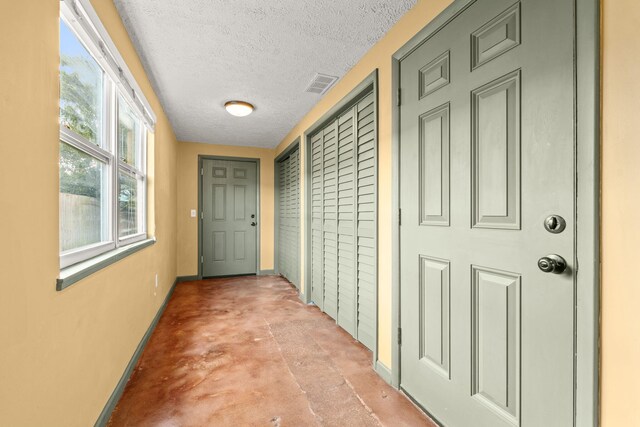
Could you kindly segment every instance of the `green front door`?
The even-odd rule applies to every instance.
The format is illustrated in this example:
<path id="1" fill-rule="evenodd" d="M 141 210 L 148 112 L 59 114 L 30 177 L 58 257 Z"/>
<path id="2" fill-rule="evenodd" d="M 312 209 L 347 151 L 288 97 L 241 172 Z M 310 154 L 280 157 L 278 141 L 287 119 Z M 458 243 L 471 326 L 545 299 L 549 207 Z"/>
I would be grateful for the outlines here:
<path id="1" fill-rule="evenodd" d="M 202 163 L 202 272 L 204 277 L 250 274 L 256 274 L 257 263 L 257 163 L 250 161 L 238 161 L 205 159 Z"/>
<path id="2" fill-rule="evenodd" d="M 401 387 L 446 426 L 464 427 L 539 426 L 574 426 L 575 209 L 574 6 L 573 0 L 477 0 L 400 62 L 401 107 L 400 168 L 401 245 Z M 561 274 L 541 271 L 552 264 L 548 255 L 558 254 L 566 260 L 569 267 Z M 561 215 L 567 226 L 560 234 L 548 231 L 543 224 L 550 215 Z"/>

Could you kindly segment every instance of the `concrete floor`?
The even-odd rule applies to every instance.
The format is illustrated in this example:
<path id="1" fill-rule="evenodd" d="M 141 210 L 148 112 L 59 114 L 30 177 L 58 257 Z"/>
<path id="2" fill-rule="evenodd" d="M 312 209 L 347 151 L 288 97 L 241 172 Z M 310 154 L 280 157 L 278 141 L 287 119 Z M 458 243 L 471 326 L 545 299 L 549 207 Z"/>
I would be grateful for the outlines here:
<path id="1" fill-rule="evenodd" d="M 296 426 L 436 426 L 403 395 L 385 383 L 372 369 L 372 353 L 336 325 L 334 321 L 314 306 L 307 306 L 298 299 L 297 292 L 287 281 L 275 276 L 246 277 L 206 280 L 179 284 L 147 346 L 109 422 L 109 426 L 264 426 L 273 427 Z"/>

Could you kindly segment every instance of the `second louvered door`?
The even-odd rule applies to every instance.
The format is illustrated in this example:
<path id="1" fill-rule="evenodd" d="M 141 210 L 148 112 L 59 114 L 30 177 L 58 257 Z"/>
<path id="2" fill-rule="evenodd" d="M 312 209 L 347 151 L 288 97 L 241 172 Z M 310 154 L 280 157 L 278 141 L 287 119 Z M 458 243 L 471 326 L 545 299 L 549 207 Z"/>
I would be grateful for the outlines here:
<path id="1" fill-rule="evenodd" d="M 323 307 L 324 311 L 333 318 L 337 318 L 338 297 L 337 270 L 337 153 L 336 122 L 324 129 L 323 136 L 323 248 L 323 256 L 324 302 Z"/>
<path id="2" fill-rule="evenodd" d="M 311 298 L 321 309 L 336 320 L 338 324 L 368 347 L 373 348 L 375 344 L 376 330 L 376 154 L 375 104 L 372 92 L 311 137 L 311 207 Z"/>
<path id="3" fill-rule="evenodd" d="M 376 275 L 377 271 L 376 252 L 376 214 L 377 210 L 376 201 L 377 197 L 376 172 L 376 129 L 374 97 L 372 92 L 358 103 L 354 109 L 356 120 L 357 159 L 356 166 L 357 186 L 356 190 L 357 196 L 357 313 L 358 322 L 357 335 L 359 340 L 369 348 L 373 348 L 376 336 Z"/>
<path id="4" fill-rule="evenodd" d="M 299 286 L 299 226 L 300 222 L 299 207 L 299 151 L 296 147 L 286 158 L 279 161 L 278 166 L 278 245 L 278 273 L 286 278 L 297 287 Z"/>
<path id="5" fill-rule="evenodd" d="M 357 303 L 356 280 L 356 255 L 355 251 L 356 241 L 356 211 L 355 182 L 356 178 L 355 169 L 354 130 L 353 121 L 354 117 L 353 110 L 349 110 L 337 119 L 338 141 L 338 169 L 337 173 L 338 199 L 338 226 L 337 230 L 338 250 L 338 290 L 339 298 L 338 303 L 339 307 L 337 320 L 338 324 L 352 335 L 357 337 Z"/>

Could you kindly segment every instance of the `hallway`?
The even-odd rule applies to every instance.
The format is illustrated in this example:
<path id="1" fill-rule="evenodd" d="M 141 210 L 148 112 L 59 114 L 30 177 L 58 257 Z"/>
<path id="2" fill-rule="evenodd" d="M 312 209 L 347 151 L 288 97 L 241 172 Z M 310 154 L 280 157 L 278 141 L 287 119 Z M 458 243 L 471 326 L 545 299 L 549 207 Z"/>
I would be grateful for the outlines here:
<path id="1" fill-rule="evenodd" d="M 371 367 L 372 354 L 315 307 L 302 304 L 291 284 L 276 276 L 249 276 L 182 283 L 178 285 L 143 354 L 109 422 L 109 426 L 424 426 L 435 426 L 409 400 L 379 377 Z"/>

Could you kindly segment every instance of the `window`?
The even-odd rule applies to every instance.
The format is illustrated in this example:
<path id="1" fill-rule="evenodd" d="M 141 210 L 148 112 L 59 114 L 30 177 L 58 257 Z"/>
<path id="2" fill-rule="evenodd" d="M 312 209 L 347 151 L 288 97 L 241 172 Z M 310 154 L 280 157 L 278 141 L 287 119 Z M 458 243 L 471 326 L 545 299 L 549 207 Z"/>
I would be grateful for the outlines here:
<path id="1" fill-rule="evenodd" d="M 60 34 L 60 204 L 60 263 L 63 268 L 117 248 L 146 238 L 146 138 L 153 125 L 152 113 L 145 107 L 146 101 L 136 92 L 122 67 L 117 65 L 120 55 L 113 55 L 113 44 L 104 40 L 98 28 L 104 28 L 96 20 L 95 12 L 84 2 L 62 0 L 61 5 Z"/>

